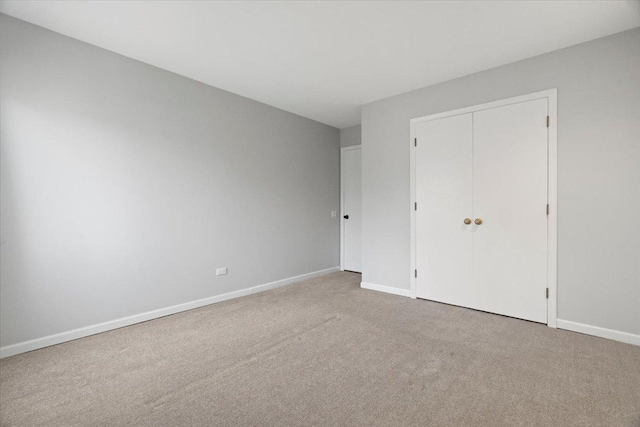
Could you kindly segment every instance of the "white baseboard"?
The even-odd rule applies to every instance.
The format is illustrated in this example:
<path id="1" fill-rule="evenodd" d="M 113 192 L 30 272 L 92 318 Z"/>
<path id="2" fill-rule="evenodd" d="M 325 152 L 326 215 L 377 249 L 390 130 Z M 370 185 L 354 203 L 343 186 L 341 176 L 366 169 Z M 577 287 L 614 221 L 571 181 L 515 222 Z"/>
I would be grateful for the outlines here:
<path id="1" fill-rule="evenodd" d="M 403 289 L 392 287 L 369 283 L 365 282 L 361 282 L 361 288 L 365 289 L 378 291 L 406 297 L 411 297 L 411 291 Z"/>
<path id="2" fill-rule="evenodd" d="M 557 328 L 581 333 L 609 339 L 626 343 L 640 346 L 640 335 L 633 334 L 584 324 L 558 319 L 557 322 Z"/>
<path id="3" fill-rule="evenodd" d="M 288 285 L 293 283 L 318 277 L 331 273 L 339 271 L 340 267 L 334 267 L 260 285 L 236 291 L 163 308 L 142 313 L 93 325 L 44 337 L 6 346 L 0 348 L 0 358 L 2 358 L 50 346 L 127 326 L 161 317 L 236 298 Z"/>

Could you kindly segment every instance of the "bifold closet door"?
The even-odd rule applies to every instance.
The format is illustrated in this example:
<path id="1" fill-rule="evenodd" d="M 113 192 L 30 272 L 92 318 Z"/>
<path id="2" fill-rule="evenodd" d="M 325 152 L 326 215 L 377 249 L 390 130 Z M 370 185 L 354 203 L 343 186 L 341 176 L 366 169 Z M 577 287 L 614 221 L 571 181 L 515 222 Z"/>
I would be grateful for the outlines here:
<path id="1" fill-rule="evenodd" d="M 472 245 L 471 226 L 465 224 L 464 220 L 472 217 L 473 158 L 472 113 L 455 116 L 416 124 L 415 133 L 418 143 L 415 148 L 416 194 L 417 209 L 416 214 L 416 266 L 419 273 L 417 279 L 417 297 L 453 304 L 469 306 L 472 296 Z"/>
<path id="2" fill-rule="evenodd" d="M 482 219 L 482 225 L 472 225 L 473 241 L 473 279 L 476 292 L 473 308 L 543 323 L 547 323 L 547 212 L 548 142 L 546 122 L 548 111 L 546 98 L 481 111 L 473 113 L 473 137 L 474 143 L 473 158 L 473 217 Z"/>

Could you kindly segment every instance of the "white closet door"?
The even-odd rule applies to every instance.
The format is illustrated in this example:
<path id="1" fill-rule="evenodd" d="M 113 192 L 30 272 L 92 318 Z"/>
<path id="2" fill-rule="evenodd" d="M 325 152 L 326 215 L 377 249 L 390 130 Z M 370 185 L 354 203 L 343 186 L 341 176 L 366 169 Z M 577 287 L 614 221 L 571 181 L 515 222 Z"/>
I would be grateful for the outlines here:
<path id="1" fill-rule="evenodd" d="M 543 323 L 547 323 L 547 302 L 546 298 L 547 276 L 547 135 L 546 119 L 548 110 L 546 98 L 473 113 L 474 142 L 473 157 L 473 219 L 480 218 L 482 225 L 472 225 L 473 239 L 473 253 L 474 303 L 469 307 Z"/>
<path id="2" fill-rule="evenodd" d="M 464 225 L 464 219 L 472 217 L 472 114 L 466 114 L 416 124 L 415 134 L 418 142 L 415 148 L 416 174 L 416 241 L 417 297 L 459 305 L 470 305 L 472 278 L 472 256 L 471 225 Z"/>

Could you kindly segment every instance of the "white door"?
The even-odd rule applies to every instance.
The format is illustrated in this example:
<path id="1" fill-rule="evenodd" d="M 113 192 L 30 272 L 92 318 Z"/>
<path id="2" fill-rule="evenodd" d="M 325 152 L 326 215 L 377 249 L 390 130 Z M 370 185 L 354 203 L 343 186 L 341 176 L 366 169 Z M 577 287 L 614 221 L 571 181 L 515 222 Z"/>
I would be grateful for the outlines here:
<path id="1" fill-rule="evenodd" d="M 357 272 L 361 272 L 361 228 L 362 224 L 361 207 L 361 150 L 358 145 L 357 147 L 346 147 L 341 150 L 342 211 L 342 269 Z"/>
<path id="2" fill-rule="evenodd" d="M 443 302 L 543 323 L 547 323 L 547 214 L 547 99 L 530 101 L 419 123 L 414 130 L 419 144 L 415 148 L 416 194 L 416 240 L 417 296 Z"/>
<path id="3" fill-rule="evenodd" d="M 482 220 L 482 225 L 473 225 L 473 269 L 474 285 L 479 292 L 477 309 L 544 323 L 547 323 L 547 211 L 547 98 L 530 101 L 482 111 L 474 113 L 474 125 L 473 216 Z"/>
<path id="4" fill-rule="evenodd" d="M 416 265 L 418 273 L 417 297 L 469 307 L 472 303 L 470 289 L 472 282 L 472 243 L 471 226 L 464 224 L 465 218 L 470 220 L 472 216 L 472 160 L 473 147 L 472 130 L 472 114 L 465 114 L 417 124 L 415 134 L 420 145 L 416 148 L 416 200 L 417 204 L 416 219 Z"/>

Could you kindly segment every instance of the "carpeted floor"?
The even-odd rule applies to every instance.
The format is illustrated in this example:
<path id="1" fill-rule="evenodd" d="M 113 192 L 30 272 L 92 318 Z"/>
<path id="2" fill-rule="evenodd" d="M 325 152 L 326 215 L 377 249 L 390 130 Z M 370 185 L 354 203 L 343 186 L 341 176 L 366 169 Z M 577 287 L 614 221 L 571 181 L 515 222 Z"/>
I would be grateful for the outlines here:
<path id="1" fill-rule="evenodd" d="M 248 425 L 523 426 L 640 426 L 640 347 L 550 328 L 542 325 L 451 306 L 359 289 L 360 274 L 336 273 L 321 278 L 171 316 L 9 358 L 0 361 L 0 425 L 5 426 L 240 426 Z"/>

